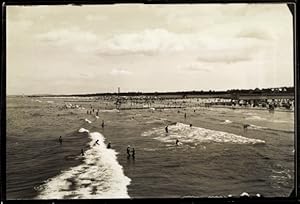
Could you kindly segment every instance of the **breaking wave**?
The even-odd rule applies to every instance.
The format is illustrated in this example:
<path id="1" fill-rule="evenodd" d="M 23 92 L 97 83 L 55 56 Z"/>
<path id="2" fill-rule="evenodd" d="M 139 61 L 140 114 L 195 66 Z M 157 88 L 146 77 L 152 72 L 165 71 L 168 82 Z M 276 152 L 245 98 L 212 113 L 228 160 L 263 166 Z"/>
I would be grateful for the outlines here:
<path id="1" fill-rule="evenodd" d="M 86 119 L 84 120 L 88 123 L 92 123 L 90 120 Z"/>
<path id="2" fill-rule="evenodd" d="M 36 188 L 39 192 L 38 199 L 84 199 L 113 198 L 129 198 L 127 187 L 132 180 L 124 175 L 123 168 L 117 161 L 117 152 L 112 149 L 107 149 L 105 144 L 103 135 L 97 132 L 93 132 L 88 134 L 91 140 L 89 143 L 89 149 L 84 152 L 83 160 L 83 164 L 69 169 L 54 177 L 49 179 L 42 185 Z M 87 129 L 81 128 L 78 132 L 89 132 Z M 98 139 L 98 145 L 95 144 Z"/>
<path id="3" fill-rule="evenodd" d="M 149 131 L 144 132 L 141 136 L 152 136 L 156 139 L 163 142 L 170 143 L 174 144 L 176 139 L 179 139 L 183 143 L 192 143 L 196 144 L 201 143 L 224 143 L 247 144 L 265 144 L 265 141 L 257 139 L 248 138 L 230 133 L 219 131 L 212 130 L 198 127 L 190 127 L 189 125 L 181 123 L 175 123 L 177 124 L 168 126 L 168 133 L 166 133 L 164 127 L 155 128 Z"/>

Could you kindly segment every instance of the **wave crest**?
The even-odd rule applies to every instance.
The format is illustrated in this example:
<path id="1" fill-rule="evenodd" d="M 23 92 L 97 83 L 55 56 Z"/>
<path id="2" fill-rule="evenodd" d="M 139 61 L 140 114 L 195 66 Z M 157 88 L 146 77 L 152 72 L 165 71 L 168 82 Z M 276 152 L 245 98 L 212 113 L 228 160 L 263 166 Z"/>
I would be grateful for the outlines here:
<path id="1" fill-rule="evenodd" d="M 194 127 L 190 127 L 189 125 L 181 123 L 177 123 L 174 125 L 170 125 L 168 128 L 170 133 L 165 133 L 164 127 L 156 128 L 149 131 L 143 133 L 142 136 L 153 136 L 158 140 L 168 143 L 174 143 L 175 140 L 178 139 L 183 143 L 214 143 L 212 142 L 219 143 L 224 143 L 247 144 L 265 144 L 265 141 L 257 139 L 249 138 L 230 133 L 219 131 L 202 128 L 193 126 Z"/>
<path id="2" fill-rule="evenodd" d="M 124 175 L 123 168 L 117 161 L 117 152 L 112 149 L 107 149 L 105 144 L 103 135 L 97 132 L 89 133 L 90 140 L 89 145 L 90 148 L 84 152 L 83 164 L 73 167 L 50 179 L 36 189 L 39 191 L 38 199 L 82 199 L 113 198 L 129 198 L 127 187 L 132 180 Z M 78 132 L 89 132 L 87 129 L 81 128 Z M 95 143 L 98 139 L 98 144 Z"/>

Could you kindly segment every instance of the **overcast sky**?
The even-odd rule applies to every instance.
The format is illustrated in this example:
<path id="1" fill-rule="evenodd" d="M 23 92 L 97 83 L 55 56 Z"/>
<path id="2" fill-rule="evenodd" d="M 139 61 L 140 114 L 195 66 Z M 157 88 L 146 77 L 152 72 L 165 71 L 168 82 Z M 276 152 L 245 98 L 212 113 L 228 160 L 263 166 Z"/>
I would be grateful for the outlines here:
<path id="1" fill-rule="evenodd" d="M 107 92 L 116 92 L 118 87 L 123 91 L 171 91 L 194 90 L 218 90 L 288 86 L 293 86 L 293 41 L 292 16 L 286 4 L 226 5 L 160 5 L 125 4 L 121 5 L 77 6 L 35 6 L 19 7 L 11 6 L 7 7 L 7 94 L 61 94 Z"/>

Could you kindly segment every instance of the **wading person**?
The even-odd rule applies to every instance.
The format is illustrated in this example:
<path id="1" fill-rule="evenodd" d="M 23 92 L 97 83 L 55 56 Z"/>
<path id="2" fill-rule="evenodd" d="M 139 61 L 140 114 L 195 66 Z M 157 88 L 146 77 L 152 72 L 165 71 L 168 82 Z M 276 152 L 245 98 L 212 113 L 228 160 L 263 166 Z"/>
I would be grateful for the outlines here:
<path id="1" fill-rule="evenodd" d="M 132 148 L 132 157 L 134 160 L 135 156 L 135 150 L 136 149 Z"/>
<path id="2" fill-rule="evenodd" d="M 168 133 L 168 126 L 166 126 L 165 129 L 166 133 Z"/>
<path id="3" fill-rule="evenodd" d="M 244 124 L 243 127 L 243 128 L 245 132 L 250 125 L 248 124 Z"/>
<path id="4" fill-rule="evenodd" d="M 62 144 L 62 136 L 60 136 L 59 139 L 59 143 Z"/>
<path id="5" fill-rule="evenodd" d="M 101 125 L 103 129 L 104 127 L 104 120 L 102 120 L 102 124 Z"/>
<path id="6" fill-rule="evenodd" d="M 129 159 L 130 155 L 130 145 L 128 145 L 127 150 L 127 156 Z"/>
<path id="7" fill-rule="evenodd" d="M 81 155 L 84 156 L 84 152 L 82 148 L 81 151 Z"/>
<path id="8" fill-rule="evenodd" d="M 176 144 L 178 147 L 179 143 L 179 140 L 177 138 L 176 140 Z"/>
<path id="9" fill-rule="evenodd" d="M 107 146 L 107 149 L 110 149 L 111 147 L 111 142 L 109 142 Z"/>

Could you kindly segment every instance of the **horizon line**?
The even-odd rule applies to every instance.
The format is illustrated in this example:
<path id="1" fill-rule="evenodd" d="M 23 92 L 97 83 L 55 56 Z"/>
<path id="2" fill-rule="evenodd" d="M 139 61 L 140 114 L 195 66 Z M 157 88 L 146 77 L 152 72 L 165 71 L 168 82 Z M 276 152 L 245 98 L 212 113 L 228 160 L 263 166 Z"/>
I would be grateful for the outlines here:
<path id="1" fill-rule="evenodd" d="M 127 91 L 117 93 L 119 92 L 118 91 L 112 92 L 104 92 L 84 93 L 66 93 L 62 94 L 56 93 L 43 93 L 27 94 L 21 93 L 23 94 L 6 94 L 6 96 L 23 96 L 21 95 L 28 96 L 57 96 L 55 95 L 63 96 L 86 95 L 108 94 L 118 94 L 130 93 L 149 94 L 153 94 L 157 93 L 160 94 L 179 93 L 183 93 L 202 92 L 207 93 L 214 92 L 218 92 L 237 91 L 249 91 L 257 89 L 261 90 L 270 89 L 290 88 L 294 88 L 294 86 L 280 86 L 280 87 L 260 88 L 241 89 L 237 89 L 217 90 L 199 90 L 179 91 Z"/>

